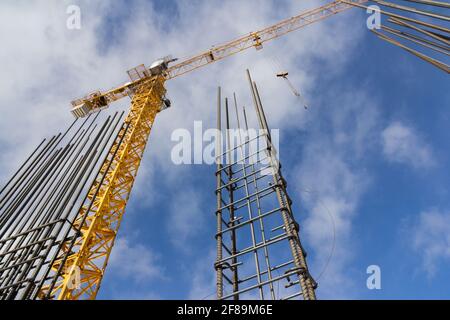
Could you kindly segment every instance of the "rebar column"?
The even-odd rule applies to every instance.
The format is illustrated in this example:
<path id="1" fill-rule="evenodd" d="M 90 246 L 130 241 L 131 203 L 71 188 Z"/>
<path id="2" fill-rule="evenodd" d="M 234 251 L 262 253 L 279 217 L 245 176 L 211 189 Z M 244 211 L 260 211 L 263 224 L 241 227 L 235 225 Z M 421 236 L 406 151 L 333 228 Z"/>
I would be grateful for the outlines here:
<path id="1" fill-rule="evenodd" d="M 221 176 L 222 168 L 222 157 L 221 152 L 222 148 L 221 133 L 221 89 L 219 86 L 218 90 L 217 105 L 217 130 L 218 134 L 216 139 L 216 162 L 217 166 L 216 177 L 216 181 L 217 212 L 216 210 L 217 230 L 216 238 L 217 246 L 217 261 L 221 261 L 223 257 L 222 240 L 222 209 L 221 211 L 222 203 L 222 180 Z M 215 264 L 216 271 L 217 299 L 222 299 L 223 295 L 223 283 L 222 264 Z"/>
<path id="2" fill-rule="evenodd" d="M 217 227 L 216 241 L 217 247 L 217 258 L 215 265 L 217 276 L 217 299 L 278 299 L 283 300 L 301 298 L 308 300 L 315 299 L 316 284 L 309 273 L 305 258 L 305 253 L 301 245 L 298 233 L 299 227 L 294 218 L 290 199 L 287 193 L 285 181 L 281 173 L 266 118 L 257 89 L 248 73 L 255 105 L 255 112 L 258 122 L 257 129 L 249 128 L 247 114 L 243 108 L 245 130 L 241 130 L 237 97 L 233 95 L 236 114 L 237 133 L 231 129 L 228 101 L 225 97 L 225 116 L 226 138 L 224 143 L 218 137 L 216 155 L 218 160 L 226 156 L 226 164 L 218 163 L 216 173 L 216 185 L 217 207 L 216 211 Z M 221 109 L 222 97 L 219 89 L 217 128 L 222 129 Z M 224 144 L 226 149 L 222 150 Z"/>
<path id="3" fill-rule="evenodd" d="M 256 113 L 261 126 L 266 134 L 266 142 L 269 147 L 267 150 L 270 166 L 273 171 L 273 175 L 272 175 L 276 193 L 279 203 L 282 208 L 282 213 L 284 228 L 287 233 L 292 254 L 294 258 L 295 265 L 298 270 L 299 281 L 302 288 L 303 296 L 305 300 L 315 300 L 315 296 L 313 280 L 309 274 L 304 253 L 301 247 L 298 232 L 298 226 L 293 218 L 288 202 L 285 197 L 286 193 L 284 182 L 280 174 L 279 164 L 274 154 L 275 152 L 271 139 L 270 132 L 265 114 L 263 108 L 260 96 L 255 82 L 253 82 L 249 71 L 247 69 L 247 74 L 252 93 Z"/>

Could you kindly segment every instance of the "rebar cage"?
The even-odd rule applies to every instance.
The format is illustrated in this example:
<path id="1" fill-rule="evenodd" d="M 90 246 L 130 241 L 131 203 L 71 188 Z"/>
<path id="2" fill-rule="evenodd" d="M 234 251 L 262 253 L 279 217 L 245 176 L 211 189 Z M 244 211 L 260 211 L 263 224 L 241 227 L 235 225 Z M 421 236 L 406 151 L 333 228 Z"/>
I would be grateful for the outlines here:
<path id="1" fill-rule="evenodd" d="M 299 226 L 294 217 L 291 206 L 292 202 L 286 190 L 287 186 L 282 174 L 265 116 L 257 88 L 248 71 L 249 79 L 259 126 L 257 130 L 249 129 L 246 110 L 242 108 L 243 118 L 243 125 L 241 129 L 241 119 L 236 97 L 234 99 L 236 134 L 230 132 L 230 114 L 229 99 L 225 99 L 225 110 L 222 112 L 222 100 L 220 87 L 218 92 L 217 125 L 219 132 L 226 128 L 223 140 L 218 139 L 216 150 L 224 150 L 217 155 L 216 187 L 217 203 L 217 259 L 215 265 L 217 276 L 217 299 L 294 299 L 302 297 L 307 300 L 314 299 L 316 284 L 309 273 L 305 258 L 305 253 L 298 238 Z M 222 122 L 222 113 L 226 116 Z M 225 123 L 224 129 L 221 122 Z"/>

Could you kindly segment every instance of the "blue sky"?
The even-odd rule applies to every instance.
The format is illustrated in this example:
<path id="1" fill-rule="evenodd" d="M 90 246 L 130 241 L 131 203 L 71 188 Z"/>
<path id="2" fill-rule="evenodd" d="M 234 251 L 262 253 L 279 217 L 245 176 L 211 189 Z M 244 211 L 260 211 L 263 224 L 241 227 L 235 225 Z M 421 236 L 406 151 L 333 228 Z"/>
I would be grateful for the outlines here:
<path id="1" fill-rule="evenodd" d="M 336 299 L 450 298 L 450 211 L 449 182 L 450 144 L 448 136 L 450 93 L 447 75 L 413 56 L 375 37 L 365 27 L 366 13 L 353 9 L 266 45 L 263 52 L 250 51 L 168 83 L 167 88 L 174 107 L 162 113 L 154 127 L 141 169 L 98 297 L 102 299 L 160 299 L 211 298 L 214 293 L 215 224 L 214 167 L 205 165 L 175 166 L 170 159 L 170 133 L 177 128 L 192 130 L 194 120 L 204 120 L 204 127 L 214 127 L 216 86 L 221 84 L 229 97 L 235 90 L 241 102 L 249 106 L 251 102 L 245 77 L 245 68 L 250 68 L 260 87 L 270 126 L 280 129 L 280 158 L 298 219 L 303 231 L 301 235 L 313 276 L 323 273 L 319 280 L 318 297 Z M 18 158 L 27 153 L 31 145 L 42 137 L 61 129 L 70 116 L 66 106 L 71 99 L 97 88 L 108 88 L 126 80 L 126 69 L 142 63 L 148 64 L 167 53 L 181 58 L 250 31 L 325 2 L 297 3 L 285 1 L 198 1 L 115 1 L 98 3 L 76 2 L 81 7 L 83 28 L 74 32 L 57 29 L 65 15 L 64 4 L 54 5 L 47 11 L 44 2 L 35 2 L 30 8 L 12 3 L 1 4 L 9 10 L 29 10 L 24 16 L 36 21 L 36 32 L 45 33 L 44 46 L 32 43 L 28 53 L 14 40 L 2 50 L 6 58 L 16 54 L 17 65 L 22 63 L 24 70 L 10 66 L 7 73 L 14 76 L 14 83 L 26 83 L 18 98 L 3 90 L 0 106 L 9 118 L 17 119 L 19 108 L 29 109 L 29 116 L 17 120 L 17 126 L 0 120 L 2 157 L 1 178 L 12 172 L 13 148 L 19 149 Z M 276 79 L 272 63 L 273 58 L 290 71 L 292 81 L 305 95 L 311 108 L 306 112 L 282 81 Z M 373 264 L 381 266 L 382 290 L 368 290 L 366 268 Z M 39 67 L 35 72 L 36 80 L 28 78 L 24 67 Z M 37 132 L 35 139 L 19 128 L 28 126 Z M 126 100 L 111 109 L 127 108 Z M 333 233 L 336 239 L 335 250 L 331 252 Z M 65 78 L 64 84 L 56 82 L 60 74 Z M 39 101 L 29 91 L 40 92 Z M 5 106 L 11 103 L 16 107 L 13 111 Z M 51 81 L 43 84 L 42 76 Z M 335 224 L 333 232 L 330 214 Z M 0 80 L 6 83 L 6 75 Z"/>

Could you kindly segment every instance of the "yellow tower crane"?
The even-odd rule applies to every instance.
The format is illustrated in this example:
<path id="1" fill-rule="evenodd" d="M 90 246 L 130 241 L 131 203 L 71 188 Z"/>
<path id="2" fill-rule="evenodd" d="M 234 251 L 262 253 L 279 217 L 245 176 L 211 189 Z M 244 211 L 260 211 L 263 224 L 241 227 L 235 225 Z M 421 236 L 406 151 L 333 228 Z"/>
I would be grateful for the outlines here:
<path id="1" fill-rule="evenodd" d="M 51 270 L 57 274 L 57 281 L 51 285 L 42 286 L 40 297 L 64 300 L 95 299 L 128 201 L 155 118 L 160 111 L 170 106 L 170 101 L 165 98 L 166 90 L 164 86 L 166 81 L 253 47 L 258 50 L 262 48 L 263 43 L 281 36 L 350 8 L 353 3 L 359 4 L 367 2 L 367 0 L 342 1 L 338 0 L 305 12 L 266 28 L 218 46 L 184 61 L 173 64 L 176 60 L 169 57 L 156 61 L 148 68 L 142 65 L 128 71 L 131 81 L 106 92 L 95 92 L 83 98 L 72 102 L 72 113 L 77 117 L 83 117 L 107 107 L 111 103 L 127 96 L 132 97 L 131 107 L 121 130 L 112 145 L 96 179 L 89 189 L 88 198 L 91 205 L 81 207 L 75 223 L 72 227 L 79 231 L 72 246 L 62 246 L 62 252 L 57 256 L 66 257 L 55 260 Z M 80 286 L 73 286 L 73 278 L 76 273 Z"/>

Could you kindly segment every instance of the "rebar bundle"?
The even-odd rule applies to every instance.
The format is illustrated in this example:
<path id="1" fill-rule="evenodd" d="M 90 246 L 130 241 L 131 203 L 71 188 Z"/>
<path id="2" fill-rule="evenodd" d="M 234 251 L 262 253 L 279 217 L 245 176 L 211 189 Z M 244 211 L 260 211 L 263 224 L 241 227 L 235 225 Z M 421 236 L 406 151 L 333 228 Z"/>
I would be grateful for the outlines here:
<path id="1" fill-rule="evenodd" d="M 279 162 L 276 156 L 277 152 L 273 143 L 257 87 L 247 72 L 259 126 L 256 135 L 252 136 L 249 129 L 247 114 L 243 107 L 243 128 L 235 95 L 234 104 L 238 134 L 236 144 L 230 136 L 230 108 L 228 99 L 225 99 L 225 120 L 222 122 L 222 100 L 220 87 L 218 94 L 218 115 L 217 126 L 220 133 L 225 129 L 226 135 L 224 143 L 218 138 L 216 150 L 221 150 L 225 145 L 225 151 L 217 154 L 217 186 L 216 190 L 217 200 L 217 260 L 215 264 L 217 275 L 217 299 L 293 299 L 302 297 L 306 300 L 315 299 L 316 284 L 309 273 L 305 258 L 306 254 L 300 242 L 299 234 L 299 226 L 293 215 L 292 202 L 287 192 L 287 184 L 281 173 Z"/>
<path id="2" fill-rule="evenodd" d="M 57 275 L 53 272 L 50 276 L 51 269 L 56 267 L 55 262 L 63 247 L 70 239 L 78 237 L 73 225 L 87 188 L 95 177 L 107 149 L 116 136 L 122 122 L 123 112 L 120 116 L 117 112 L 101 121 L 98 113 L 83 120 L 75 120 L 66 131 L 41 142 L 19 169 L 0 191 L 0 299 L 38 299 L 43 285 L 49 282 Z"/>
<path id="3" fill-rule="evenodd" d="M 403 0 L 409 2 L 413 2 L 417 5 L 414 7 L 381 0 L 371 0 L 376 4 L 395 11 L 387 11 L 384 9 L 379 12 L 383 16 L 387 17 L 387 24 L 382 24 L 379 30 L 374 29 L 370 30 L 381 39 L 386 41 L 402 49 L 427 62 L 445 72 L 450 73 L 449 57 L 450 55 L 450 31 L 449 27 L 450 17 L 450 4 L 445 2 L 424 0 Z M 351 5 L 367 9 L 368 7 L 361 4 L 354 3 Z M 422 5 L 425 8 L 417 8 Z M 411 16 L 404 16 L 405 13 Z M 349 4 L 350 2 L 343 0 Z"/>

